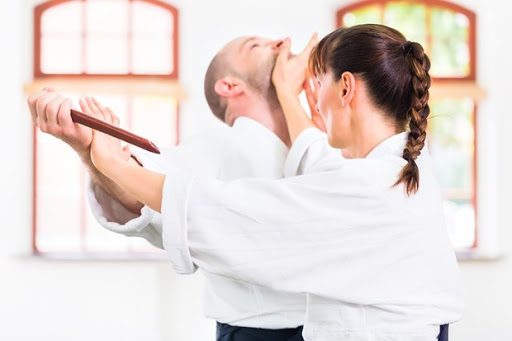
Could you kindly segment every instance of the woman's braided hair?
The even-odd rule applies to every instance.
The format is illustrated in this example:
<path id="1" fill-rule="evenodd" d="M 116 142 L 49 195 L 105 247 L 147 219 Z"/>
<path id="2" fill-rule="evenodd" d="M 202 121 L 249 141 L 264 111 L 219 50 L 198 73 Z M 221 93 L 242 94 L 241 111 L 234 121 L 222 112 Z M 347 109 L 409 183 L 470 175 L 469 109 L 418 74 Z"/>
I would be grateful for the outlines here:
<path id="1" fill-rule="evenodd" d="M 320 75 L 332 71 L 335 82 L 339 80 L 344 72 L 350 72 L 359 77 L 363 80 L 373 104 L 384 112 L 388 120 L 394 124 L 397 132 L 405 131 L 408 124 L 409 130 L 406 145 L 403 152 L 403 158 L 408 162 L 401 171 L 394 186 L 404 183 L 407 194 L 416 193 L 419 187 L 419 171 L 416 160 L 425 144 L 427 124 L 427 119 L 430 112 L 428 103 L 431 80 L 428 72 L 430 68 L 430 60 L 419 43 L 407 41 L 403 35 L 396 30 L 386 26 L 373 24 L 369 24 L 337 29 L 323 38 L 312 51 L 309 61 L 309 66 L 313 74 Z"/>
<path id="2" fill-rule="evenodd" d="M 399 177 L 395 185 L 405 182 L 408 195 L 409 194 L 417 191 L 419 186 L 419 170 L 415 161 L 420 154 L 424 146 L 426 138 L 427 121 L 430 111 L 428 103 L 429 97 L 429 90 L 431 83 L 431 79 L 428 72 L 430 68 L 430 62 L 421 45 L 415 42 L 406 42 L 403 48 L 406 59 L 410 65 L 412 77 L 411 82 L 412 86 L 411 105 L 407 115 L 409 118 L 409 132 L 406 145 L 403 154 L 403 158 L 407 161 L 407 165 L 401 170 Z"/>

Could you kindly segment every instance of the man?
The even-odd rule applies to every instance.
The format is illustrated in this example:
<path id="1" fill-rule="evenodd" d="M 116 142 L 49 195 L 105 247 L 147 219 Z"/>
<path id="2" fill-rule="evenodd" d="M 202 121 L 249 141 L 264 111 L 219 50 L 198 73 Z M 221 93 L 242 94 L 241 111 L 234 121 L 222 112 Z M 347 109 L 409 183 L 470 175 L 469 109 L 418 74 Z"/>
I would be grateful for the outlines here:
<path id="1" fill-rule="evenodd" d="M 214 115 L 233 128 L 215 130 L 191 138 L 177 148 L 166 150 L 159 156 L 134 149 L 132 156 L 126 149 L 126 157 L 151 169 L 166 173 L 176 165 L 197 175 L 227 180 L 245 177 L 259 177 L 278 178 L 282 177 L 290 141 L 285 119 L 271 81 L 271 75 L 281 42 L 257 37 L 243 37 L 234 40 L 225 46 L 212 60 L 205 77 L 205 96 Z M 143 237 L 157 247 L 164 248 L 167 236 L 162 236 L 161 215 L 140 203 L 95 169 L 90 158 L 91 130 L 74 124 L 69 117 L 71 102 L 50 89 L 29 97 L 28 101 L 34 123 L 43 131 L 58 137 L 68 144 L 77 152 L 90 174 L 89 199 L 93 213 L 101 224 L 109 230 L 131 236 Z M 283 293 L 206 273 L 205 314 L 217 320 L 217 341 L 279 340 L 303 340 L 301 335 L 306 305 L 305 296 Z M 92 114 L 100 104 L 92 99 L 80 100 L 81 109 Z M 179 273 L 187 273 L 192 270 L 175 263 L 175 270 Z"/>

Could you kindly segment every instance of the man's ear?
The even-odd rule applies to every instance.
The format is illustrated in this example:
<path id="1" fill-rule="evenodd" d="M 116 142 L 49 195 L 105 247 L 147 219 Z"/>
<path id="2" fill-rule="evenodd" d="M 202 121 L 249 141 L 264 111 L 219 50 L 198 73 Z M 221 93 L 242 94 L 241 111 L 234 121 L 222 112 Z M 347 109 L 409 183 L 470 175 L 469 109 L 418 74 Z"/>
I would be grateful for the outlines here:
<path id="1" fill-rule="evenodd" d="M 232 77 L 225 77 L 216 81 L 214 87 L 215 91 L 219 96 L 226 97 L 232 97 L 240 94 L 244 92 L 245 88 L 243 83 L 237 79 Z"/>
<path id="2" fill-rule="evenodd" d="M 344 72 L 341 77 L 339 81 L 339 94 L 341 102 L 342 105 L 345 106 L 350 105 L 351 100 L 354 96 L 355 90 L 355 79 L 354 75 L 350 72 Z"/>

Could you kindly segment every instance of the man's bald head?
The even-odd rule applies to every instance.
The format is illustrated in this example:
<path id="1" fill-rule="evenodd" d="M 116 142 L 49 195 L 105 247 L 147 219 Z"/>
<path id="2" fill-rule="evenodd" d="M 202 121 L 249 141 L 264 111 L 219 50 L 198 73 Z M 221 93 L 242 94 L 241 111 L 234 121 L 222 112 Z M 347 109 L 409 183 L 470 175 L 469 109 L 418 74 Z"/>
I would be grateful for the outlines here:
<path id="1" fill-rule="evenodd" d="M 204 85 L 205 96 L 208 104 L 213 114 L 222 121 L 225 121 L 225 117 L 227 106 L 226 99 L 218 94 L 215 89 L 215 83 L 224 77 L 229 76 L 240 77 L 239 73 L 237 72 L 229 62 L 229 57 L 223 48 L 212 60 L 210 63 L 205 76 Z"/>
<path id="2" fill-rule="evenodd" d="M 216 82 L 228 76 L 236 78 L 244 83 L 252 90 L 257 93 L 261 94 L 263 100 L 267 101 L 271 107 L 280 106 L 271 79 L 272 72 L 278 52 L 278 47 L 282 41 L 273 41 L 268 39 L 257 37 L 241 37 L 235 39 L 226 45 L 212 60 L 206 72 L 204 86 L 205 96 L 208 104 L 214 115 L 225 123 L 228 102 L 226 98 L 222 96 L 216 91 L 215 86 Z"/>

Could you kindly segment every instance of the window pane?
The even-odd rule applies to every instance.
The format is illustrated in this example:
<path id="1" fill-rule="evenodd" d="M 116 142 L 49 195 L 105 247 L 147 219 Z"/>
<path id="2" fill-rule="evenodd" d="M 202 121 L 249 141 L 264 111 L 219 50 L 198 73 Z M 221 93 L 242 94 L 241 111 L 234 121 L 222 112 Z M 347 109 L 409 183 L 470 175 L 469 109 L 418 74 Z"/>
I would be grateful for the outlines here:
<path id="1" fill-rule="evenodd" d="M 469 99 L 464 100 L 452 100 L 434 101 L 431 106 L 431 119 L 429 120 L 430 136 L 430 148 L 436 160 L 436 170 L 442 187 L 446 189 L 452 189 L 463 190 L 472 188 L 473 174 L 474 135 L 473 118 L 473 102 Z"/>
<path id="2" fill-rule="evenodd" d="M 361 24 L 369 24 L 367 23 L 382 24 L 381 19 L 382 13 L 381 6 L 375 5 L 371 6 L 366 6 L 360 9 L 355 10 L 347 13 L 343 16 L 341 26 L 348 27 Z"/>
<path id="3" fill-rule="evenodd" d="M 472 248 L 475 243 L 475 215 L 473 202 L 470 200 L 465 200 L 445 199 L 444 206 L 445 218 L 449 236 L 453 246 L 456 250 L 460 250 Z"/>
<path id="4" fill-rule="evenodd" d="M 41 38 L 41 72 L 48 74 L 63 74 L 67 73 L 72 74 L 77 74 L 82 72 L 81 61 L 81 47 L 80 36 L 78 35 L 72 38 L 53 38 L 45 37 Z"/>
<path id="5" fill-rule="evenodd" d="M 88 0 L 85 2 L 86 6 L 86 27 L 88 33 L 99 34 L 115 34 L 119 35 L 123 34 L 126 35 L 128 31 L 128 20 L 129 2 L 125 0 Z"/>
<path id="6" fill-rule="evenodd" d="M 38 153 L 37 158 L 38 189 L 45 190 L 49 190 L 66 193 L 77 191 L 79 188 L 80 179 L 79 175 L 80 165 L 75 153 L 71 148 L 54 137 L 48 134 L 37 132 L 37 149 Z"/>
<path id="7" fill-rule="evenodd" d="M 86 25 L 87 29 L 86 42 L 86 72 L 94 74 L 124 74 L 128 73 L 128 33 L 129 29 L 128 24 L 129 2 L 122 0 L 88 0 L 86 3 Z"/>
<path id="8" fill-rule="evenodd" d="M 169 97 L 149 96 L 138 96 L 133 98 L 133 131 L 152 141 L 159 146 L 169 146 L 174 145 L 176 132 L 176 104 L 175 100 Z"/>
<path id="9" fill-rule="evenodd" d="M 171 12 L 149 3 L 140 1 L 134 1 L 132 6 L 133 20 L 133 68 L 132 72 L 136 74 L 170 74 L 173 70 L 173 42 L 172 38 L 173 30 L 173 17 Z"/>
<path id="10" fill-rule="evenodd" d="M 438 8 L 432 8 L 431 13 L 431 27 L 432 41 L 431 58 L 432 64 L 431 75 L 438 77 L 463 77 L 468 75 L 470 70 L 469 33 L 469 19 L 464 15 L 450 10 Z"/>
<path id="11" fill-rule="evenodd" d="M 66 34 L 74 36 L 81 32 L 82 22 L 82 15 L 81 15 L 83 6 L 81 1 L 72 1 L 70 2 L 66 2 L 55 6 L 43 12 L 41 19 L 41 30 L 43 35 Z"/>
<path id="12" fill-rule="evenodd" d="M 98 100 L 104 107 L 109 107 L 120 120 L 120 127 L 124 129 L 130 130 L 131 129 L 129 113 L 128 100 L 129 96 L 123 95 L 118 95 L 98 93 L 88 93 L 87 96 L 91 96 Z"/>
<path id="13" fill-rule="evenodd" d="M 127 39 L 127 35 L 102 35 L 92 34 L 88 36 L 86 44 L 86 72 L 96 74 L 125 74 L 128 72 L 127 57 L 128 52 Z"/>
<path id="14" fill-rule="evenodd" d="M 37 193 L 36 198 L 37 214 L 36 218 L 37 230 L 37 244 L 40 251 L 54 251 L 75 252 L 80 249 L 80 185 L 81 181 L 80 170 L 80 162 L 72 149 L 48 134 L 38 133 L 37 138 Z"/>
<path id="15" fill-rule="evenodd" d="M 170 36 L 152 35 L 135 35 L 133 42 L 133 73 L 138 74 L 170 74 L 173 70 L 173 65 L 172 40 Z"/>
<path id="16" fill-rule="evenodd" d="M 89 207 L 86 208 L 86 224 L 85 247 L 85 251 L 89 252 L 106 253 L 111 252 L 116 253 L 127 252 L 128 238 L 122 235 L 110 232 L 100 225 L 93 216 Z"/>
<path id="17" fill-rule="evenodd" d="M 462 100 L 450 100 L 434 101 L 431 106 L 431 118 L 429 122 L 429 146 L 434 162 L 434 169 L 443 192 L 448 229 L 454 246 L 458 248 L 470 247 L 474 244 L 475 226 L 475 214 L 473 204 L 474 182 L 474 103 L 469 98 Z"/>
<path id="18" fill-rule="evenodd" d="M 80 212 L 79 197 L 72 195 L 57 194 L 45 192 L 40 192 L 38 196 L 37 227 L 37 238 L 36 242 L 39 251 L 44 252 L 78 252 L 81 246 L 80 233 Z"/>
<path id="19" fill-rule="evenodd" d="M 418 42 L 424 47 L 426 47 L 427 36 L 426 19 L 426 6 L 419 4 L 412 4 L 408 2 L 393 2 L 386 5 L 384 16 L 384 24 L 394 28 L 401 32 L 408 40 Z"/>
<path id="20" fill-rule="evenodd" d="M 133 1 L 132 5 L 133 21 L 133 29 L 134 33 L 156 33 L 166 35 L 173 35 L 173 18 L 171 12 L 160 7 L 146 2 L 138 1 Z"/>

